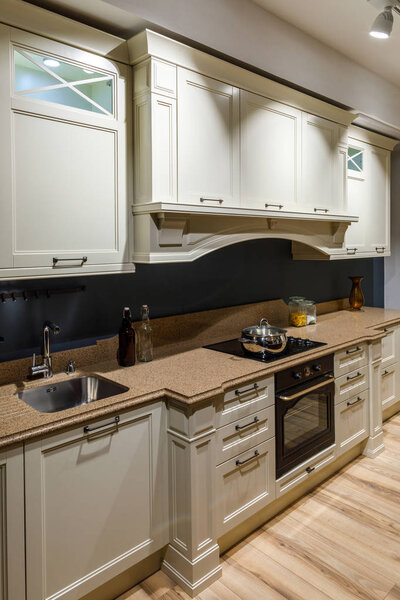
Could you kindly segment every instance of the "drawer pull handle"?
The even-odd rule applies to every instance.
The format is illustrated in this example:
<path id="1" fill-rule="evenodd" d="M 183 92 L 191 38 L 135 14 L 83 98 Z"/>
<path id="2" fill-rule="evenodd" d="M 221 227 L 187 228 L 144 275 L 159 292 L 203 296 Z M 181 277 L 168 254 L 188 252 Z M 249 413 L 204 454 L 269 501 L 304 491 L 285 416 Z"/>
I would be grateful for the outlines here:
<path id="1" fill-rule="evenodd" d="M 306 468 L 306 472 L 309 473 L 313 472 L 314 471 L 316 467 L 310 467 L 310 466 Z"/>
<path id="2" fill-rule="evenodd" d="M 383 332 L 388 333 L 389 331 L 389 329 L 388 328 L 384 328 L 383 331 Z"/>
<path id="3" fill-rule="evenodd" d="M 258 385 L 256 382 L 253 386 L 247 389 L 243 390 L 235 390 L 235 395 L 239 396 L 246 393 L 257 390 L 259 386 Z"/>
<path id="4" fill-rule="evenodd" d="M 346 350 L 346 353 L 347 355 L 355 353 L 360 351 L 361 349 L 358 345 L 355 349 L 351 350 Z"/>
<path id="5" fill-rule="evenodd" d="M 359 372 L 358 372 L 353 376 L 347 376 L 347 381 L 349 381 L 355 379 L 359 377 L 361 377 L 362 374 Z"/>
<path id="6" fill-rule="evenodd" d="M 384 253 L 385 251 L 385 247 L 383 246 L 381 247 L 376 247 L 376 252 L 379 253 Z"/>
<path id="7" fill-rule="evenodd" d="M 200 197 L 200 202 L 216 202 L 220 204 L 220 206 L 223 202 L 223 199 L 218 198 L 214 198 Z"/>
<path id="8" fill-rule="evenodd" d="M 84 256 L 80 258 L 61 258 L 53 257 L 53 268 L 55 268 L 59 262 L 65 262 L 78 261 L 81 263 L 80 264 L 76 266 L 83 266 L 87 261 L 88 260 L 86 256 Z"/>
<path id="9" fill-rule="evenodd" d="M 386 370 L 381 374 L 384 376 L 389 374 L 390 373 Z"/>
<path id="10" fill-rule="evenodd" d="M 275 204 L 267 203 L 265 204 L 265 208 L 272 207 L 276 207 L 280 210 L 282 209 L 284 205 L 279 204 Z"/>
<path id="11" fill-rule="evenodd" d="M 109 426 L 118 424 L 120 420 L 120 416 L 115 416 L 114 420 L 108 423 L 106 423 L 102 425 L 94 427 L 86 426 L 84 428 L 84 433 L 90 433 L 104 428 Z"/>
<path id="12" fill-rule="evenodd" d="M 362 398 L 361 397 L 357 397 L 357 399 L 353 402 L 347 402 L 347 406 L 352 406 L 357 404 L 362 401 Z"/>
<path id="13" fill-rule="evenodd" d="M 322 208 L 315 207 L 314 210 L 314 212 L 324 212 L 326 215 L 329 211 L 329 209 L 323 208 Z"/>
<path id="14" fill-rule="evenodd" d="M 242 429 L 246 428 L 259 422 L 259 419 L 256 415 L 253 420 L 249 423 L 242 425 L 238 425 L 238 423 L 235 427 L 236 430 L 238 431 Z"/>
<path id="15" fill-rule="evenodd" d="M 250 457 L 242 461 L 238 460 L 236 460 L 236 466 L 240 466 L 250 461 L 259 456 L 259 454 L 258 450 L 255 450 L 253 456 Z"/>

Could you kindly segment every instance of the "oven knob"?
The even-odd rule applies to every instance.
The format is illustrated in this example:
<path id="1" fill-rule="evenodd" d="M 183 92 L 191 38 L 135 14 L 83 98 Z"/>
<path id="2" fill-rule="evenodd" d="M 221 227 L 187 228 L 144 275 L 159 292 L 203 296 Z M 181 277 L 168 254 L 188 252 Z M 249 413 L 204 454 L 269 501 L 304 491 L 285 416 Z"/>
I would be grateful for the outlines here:
<path id="1" fill-rule="evenodd" d="M 292 376 L 293 376 L 294 379 L 298 379 L 297 380 L 302 378 L 302 373 L 297 371 L 298 372 L 293 372 Z"/>
<path id="2" fill-rule="evenodd" d="M 320 372 L 321 370 L 321 365 L 319 364 L 314 364 L 312 367 L 315 372 Z"/>

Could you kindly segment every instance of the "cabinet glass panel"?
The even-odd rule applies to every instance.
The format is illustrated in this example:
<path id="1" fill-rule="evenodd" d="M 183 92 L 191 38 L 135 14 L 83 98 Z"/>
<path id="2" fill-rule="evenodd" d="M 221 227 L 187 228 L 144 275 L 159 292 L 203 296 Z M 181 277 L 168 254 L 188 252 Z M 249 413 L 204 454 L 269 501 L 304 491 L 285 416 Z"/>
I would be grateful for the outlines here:
<path id="1" fill-rule="evenodd" d="M 80 66 L 20 48 L 14 50 L 14 90 L 16 94 L 97 113 L 109 115 L 113 113 L 113 75 Z"/>
<path id="2" fill-rule="evenodd" d="M 348 170 L 359 173 L 363 173 L 363 151 L 357 148 L 349 147 L 348 150 Z"/>

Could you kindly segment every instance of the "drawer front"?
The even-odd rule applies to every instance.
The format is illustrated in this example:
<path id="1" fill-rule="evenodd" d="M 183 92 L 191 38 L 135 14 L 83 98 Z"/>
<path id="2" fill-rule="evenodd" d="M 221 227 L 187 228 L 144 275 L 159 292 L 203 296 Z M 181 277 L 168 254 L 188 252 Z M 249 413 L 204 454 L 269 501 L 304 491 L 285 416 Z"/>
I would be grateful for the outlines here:
<path id="1" fill-rule="evenodd" d="M 256 445 L 269 439 L 275 435 L 275 414 L 274 405 L 268 408 L 218 429 L 216 435 L 216 452 L 217 464 L 220 464 L 251 448 Z"/>
<path id="2" fill-rule="evenodd" d="M 278 498 L 291 490 L 298 485 L 304 482 L 326 466 L 335 460 L 336 456 L 336 444 L 335 444 L 317 454 L 292 470 L 277 480 L 276 481 L 276 497 Z"/>
<path id="3" fill-rule="evenodd" d="M 218 500 L 218 536 L 222 535 L 245 520 L 272 501 L 275 496 L 275 437 L 246 452 L 241 454 L 235 458 L 227 461 L 216 468 L 216 496 Z"/>
<path id="4" fill-rule="evenodd" d="M 255 381 L 254 383 L 249 383 L 229 391 L 224 396 L 217 404 L 216 411 L 216 426 L 217 428 L 236 421 L 270 406 L 274 405 L 274 376 Z"/>
<path id="5" fill-rule="evenodd" d="M 400 375 L 399 363 L 396 363 L 389 366 L 382 368 L 381 375 L 381 388 L 382 410 L 384 410 L 390 407 L 400 401 L 399 390 L 399 373 Z"/>
<path id="6" fill-rule="evenodd" d="M 399 352 L 399 346 L 400 326 L 396 325 L 382 329 L 386 334 L 382 341 L 382 369 L 396 362 L 400 359 Z"/>
<path id="7" fill-rule="evenodd" d="M 339 377 L 357 369 L 367 364 L 368 360 L 367 351 L 367 344 L 365 343 L 356 344 L 345 349 L 339 351 L 335 353 L 334 362 L 334 369 L 335 377 Z"/>
<path id="8" fill-rule="evenodd" d="M 335 380 L 335 404 L 340 403 L 351 398 L 352 397 L 369 388 L 368 366 L 365 366 L 340 377 Z"/>
<path id="9" fill-rule="evenodd" d="M 369 436 L 369 390 L 364 390 L 357 395 L 335 406 L 335 426 L 336 434 L 337 454 L 339 455 L 350 449 Z"/>

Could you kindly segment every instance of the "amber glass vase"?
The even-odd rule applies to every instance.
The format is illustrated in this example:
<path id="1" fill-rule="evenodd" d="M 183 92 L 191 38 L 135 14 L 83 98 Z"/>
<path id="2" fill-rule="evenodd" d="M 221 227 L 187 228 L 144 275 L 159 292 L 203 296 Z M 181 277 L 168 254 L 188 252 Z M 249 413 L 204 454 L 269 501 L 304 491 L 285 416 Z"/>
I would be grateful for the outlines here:
<path id="1" fill-rule="evenodd" d="M 350 276 L 349 279 L 352 280 L 352 288 L 350 293 L 349 300 L 350 305 L 352 310 L 360 310 L 364 304 L 364 298 L 363 293 L 361 287 L 361 282 L 364 277 L 360 276 Z"/>

